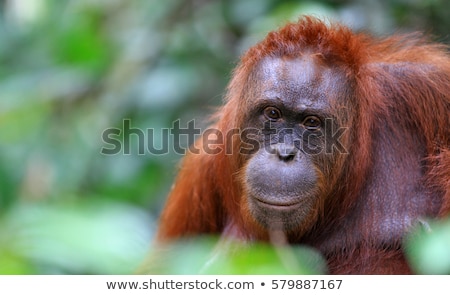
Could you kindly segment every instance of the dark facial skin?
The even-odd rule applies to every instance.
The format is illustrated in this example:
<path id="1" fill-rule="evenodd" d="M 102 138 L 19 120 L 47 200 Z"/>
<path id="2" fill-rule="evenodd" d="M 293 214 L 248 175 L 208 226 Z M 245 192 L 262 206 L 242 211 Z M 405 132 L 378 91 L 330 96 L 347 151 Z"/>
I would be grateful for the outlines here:
<path id="1" fill-rule="evenodd" d="M 299 227 L 305 229 L 317 219 L 317 213 L 325 193 L 324 184 L 325 170 L 329 168 L 339 155 L 327 152 L 327 124 L 337 124 L 333 118 L 333 110 L 337 103 L 343 83 L 343 77 L 311 57 L 293 59 L 279 58 L 265 59 L 257 68 L 254 81 L 259 81 L 256 92 L 251 99 L 253 107 L 249 114 L 248 122 L 251 127 L 262 131 L 258 137 L 259 147 L 251 155 L 245 167 L 244 185 L 250 213 L 257 222 L 268 230 L 298 231 Z"/>

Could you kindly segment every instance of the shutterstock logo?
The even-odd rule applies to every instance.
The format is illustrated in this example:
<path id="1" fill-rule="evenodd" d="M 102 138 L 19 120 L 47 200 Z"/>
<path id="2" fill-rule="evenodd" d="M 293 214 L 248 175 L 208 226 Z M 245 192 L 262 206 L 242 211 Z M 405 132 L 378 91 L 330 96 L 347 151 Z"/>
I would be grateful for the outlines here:
<path id="1" fill-rule="evenodd" d="M 200 128 L 195 128 L 195 121 L 192 120 L 187 123 L 187 127 L 183 128 L 181 127 L 180 120 L 173 122 L 172 128 L 163 128 L 157 131 L 153 128 L 148 128 L 144 130 L 140 128 L 132 127 L 130 119 L 124 119 L 123 121 L 122 128 L 109 128 L 103 131 L 102 136 L 102 142 L 107 145 L 101 148 L 101 154 L 108 155 L 115 155 L 119 154 L 130 155 L 132 152 L 132 137 L 136 137 L 137 141 L 137 155 L 144 155 L 148 153 L 154 155 L 163 155 L 174 152 L 178 154 L 186 154 L 186 149 L 181 146 L 180 140 L 183 136 L 187 137 L 188 146 L 191 146 L 194 142 L 197 136 L 201 134 Z M 156 143 L 160 143 L 157 148 Z M 173 140 L 169 140 L 171 136 Z"/>
<path id="2" fill-rule="evenodd" d="M 347 153 L 345 146 L 340 142 L 348 128 L 339 128 L 335 129 L 331 119 L 326 119 L 324 128 L 318 131 L 310 132 L 306 131 L 302 134 L 291 128 L 275 128 L 268 122 L 261 128 L 230 129 L 225 133 L 218 129 L 210 128 L 203 131 L 197 127 L 194 120 L 189 121 L 184 127 L 179 120 L 174 121 L 171 128 L 163 128 L 159 129 L 151 128 L 144 129 L 133 127 L 130 119 L 123 119 L 122 128 L 107 128 L 102 133 L 102 140 L 104 144 L 100 152 L 104 155 L 129 155 L 133 154 L 144 155 L 148 154 L 155 155 L 166 155 L 172 153 L 184 155 L 188 151 L 195 154 L 204 153 L 213 155 L 225 152 L 230 155 L 237 152 L 243 154 L 251 154 L 263 148 L 269 153 L 273 153 L 272 144 L 277 143 L 288 143 L 307 154 L 334 153 L 334 152 Z M 201 145 L 193 145 L 201 136 Z M 239 143 L 239 150 L 235 150 L 235 142 Z"/>

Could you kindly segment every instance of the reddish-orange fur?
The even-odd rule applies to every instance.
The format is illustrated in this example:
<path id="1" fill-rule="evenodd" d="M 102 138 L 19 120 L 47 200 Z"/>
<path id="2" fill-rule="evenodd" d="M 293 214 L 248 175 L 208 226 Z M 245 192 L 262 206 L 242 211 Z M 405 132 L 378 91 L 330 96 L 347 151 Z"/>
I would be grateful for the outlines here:
<path id="1" fill-rule="evenodd" d="M 364 34 L 355 34 L 345 27 L 333 24 L 329 26 L 314 18 L 304 17 L 297 23 L 291 23 L 277 31 L 269 33 L 265 40 L 250 49 L 242 58 L 229 85 L 226 103 L 217 114 L 217 123 L 213 126 L 226 134 L 228 130 L 243 126 L 243 119 L 250 102 L 246 100 L 246 93 L 251 90 L 251 72 L 264 57 L 298 57 L 306 50 L 322 59 L 327 65 L 336 67 L 343 71 L 353 87 L 354 98 L 348 106 L 354 116 L 351 128 L 352 143 L 342 171 L 334 173 L 330 196 L 326 199 L 317 224 L 305 234 L 298 236 L 292 234 L 286 238 L 292 243 L 307 243 L 319 249 L 327 259 L 331 273 L 406 273 L 410 271 L 401 251 L 401 236 L 386 237 L 386 233 L 375 231 L 378 220 L 383 220 L 382 212 L 365 212 L 362 203 L 373 202 L 376 207 L 377 198 L 366 197 L 365 189 L 367 178 L 377 179 L 375 170 L 377 144 L 379 139 L 389 142 L 398 137 L 401 145 L 392 153 L 408 159 L 409 148 L 402 149 L 402 144 L 414 150 L 415 145 L 423 155 L 422 168 L 423 179 L 420 184 L 430 193 L 423 196 L 425 202 L 435 217 L 448 216 L 450 211 L 450 58 L 445 46 L 429 43 L 418 35 L 396 36 L 385 39 L 377 39 Z M 225 234 L 249 240 L 269 240 L 268 234 L 261 228 L 246 222 L 249 213 L 243 200 L 243 192 L 240 174 L 246 160 L 237 152 L 241 143 L 233 136 L 234 142 L 225 142 L 223 146 L 233 144 L 234 154 L 208 155 L 204 153 L 187 155 L 182 162 L 179 174 L 161 218 L 158 240 L 163 241 L 186 236 L 205 234 Z M 397 208 L 400 216 L 407 198 L 388 201 Z M 384 135 L 381 126 L 385 126 L 390 131 L 389 135 Z M 337 227 L 349 230 L 337 232 Z"/>

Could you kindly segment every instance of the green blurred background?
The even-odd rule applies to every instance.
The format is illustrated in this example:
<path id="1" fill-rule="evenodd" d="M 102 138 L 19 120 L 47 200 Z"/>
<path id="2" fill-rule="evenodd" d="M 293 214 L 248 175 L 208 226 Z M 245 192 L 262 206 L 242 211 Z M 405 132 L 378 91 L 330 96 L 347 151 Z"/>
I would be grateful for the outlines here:
<path id="1" fill-rule="evenodd" d="M 201 126 L 213 107 L 220 104 L 233 67 L 243 51 L 262 38 L 269 31 L 302 14 L 311 14 L 344 22 L 356 30 L 368 30 L 378 34 L 419 30 L 432 34 L 435 41 L 449 43 L 450 12 L 448 0 L 319 1 L 257 0 L 166 0 L 1 0 L 0 5 L 0 274 L 132 274 L 142 262 L 151 246 L 158 216 L 176 172 L 176 166 L 181 156 L 172 151 L 165 155 L 138 154 L 137 136 L 131 136 L 123 142 L 131 147 L 131 155 L 102 155 L 102 132 L 108 128 L 123 128 L 123 120 L 129 119 L 133 128 L 154 128 L 156 136 L 164 128 L 170 128 L 175 120 L 181 119 L 182 125 L 193 119 Z M 415 238 L 409 245 L 412 259 L 421 273 L 450 273 L 450 225 L 440 224 L 432 237 Z M 255 250 L 249 251 L 253 265 L 264 262 L 269 273 L 285 273 L 275 269 L 271 259 L 284 261 L 298 249 L 280 255 L 261 245 Z M 256 268 L 248 270 L 248 261 L 239 256 L 235 263 L 227 268 L 230 273 L 259 273 Z M 166 272 L 181 273 L 195 272 L 188 266 L 193 262 L 183 258 Z M 194 247 L 189 243 L 185 257 L 194 257 L 211 243 L 202 241 Z M 155 139 L 156 148 L 163 143 Z M 428 268 L 419 267 L 430 261 Z"/>

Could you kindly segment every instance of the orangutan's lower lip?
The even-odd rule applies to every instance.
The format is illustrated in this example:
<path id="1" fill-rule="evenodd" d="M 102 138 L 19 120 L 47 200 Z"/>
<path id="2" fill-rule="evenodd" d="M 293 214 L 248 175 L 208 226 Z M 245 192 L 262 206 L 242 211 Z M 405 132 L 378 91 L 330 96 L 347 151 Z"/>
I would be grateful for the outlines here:
<path id="1" fill-rule="evenodd" d="M 300 206 L 302 202 L 301 201 L 291 202 L 281 203 L 280 201 L 279 203 L 271 202 L 264 200 L 260 200 L 262 199 L 255 198 L 255 199 L 262 207 L 271 208 L 275 208 L 278 210 L 291 210 L 296 208 Z"/>

